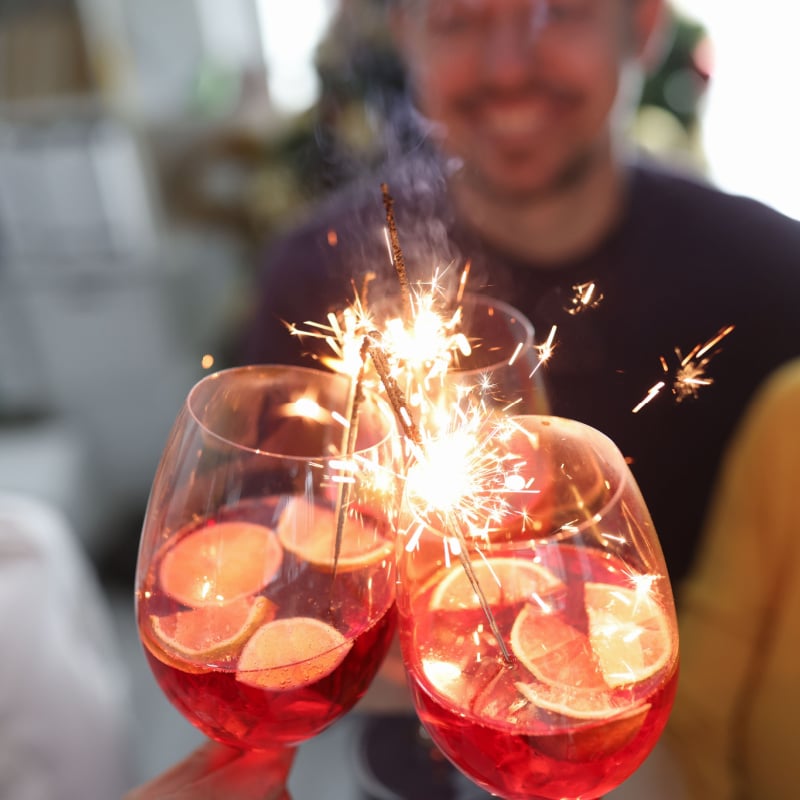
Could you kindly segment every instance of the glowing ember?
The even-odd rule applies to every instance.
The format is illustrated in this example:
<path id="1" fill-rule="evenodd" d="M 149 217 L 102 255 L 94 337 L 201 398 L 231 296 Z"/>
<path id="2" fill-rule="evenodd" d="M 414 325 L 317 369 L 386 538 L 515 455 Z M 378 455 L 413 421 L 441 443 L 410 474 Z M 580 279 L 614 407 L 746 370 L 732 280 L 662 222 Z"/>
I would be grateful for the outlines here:
<path id="1" fill-rule="evenodd" d="M 317 401 L 307 396 L 303 396 L 284 404 L 280 408 L 280 412 L 282 416 L 295 418 L 298 417 L 322 423 L 329 421 L 333 418 L 331 412 L 319 405 Z M 343 422 L 347 422 L 344 420 L 336 420 Z"/>
<path id="2" fill-rule="evenodd" d="M 572 285 L 573 295 L 565 309 L 569 314 L 574 315 L 589 309 L 597 308 L 602 301 L 604 296 L 597 288 L 597 284 L 593 281 L 579 284 Z"/>
<path id="3" fill-rule="evenodd" d="M 553 325 L 546 340 L 543 344 L 537 346 L 539 357 L 537 364 L 529 375 L 530 378 L 537 372 L 539 368 L 551 358 L 554 350 L 554 343 L 557 326 Z"/>
<path id="4" fill-rule="evenodd" d="M 716 335 L 701 345 L 696 345 L 685 357 L 677 347 L 675 353 L 678 359 L 678 364 L 676 368 L 670 385 L 672 393 L 679 403 L 688 398 L 696 398 L 700 388 L 712 385 L 714 380 L 706 374 L 706 368 L 714 356 L 718 354 L 717 345 L 734 330 L 735 325 L 729 325 L 719 330 Z M 646 397 L 632 409 L 632 413 L 638 413 L 643 407 L 651 402 L 669 383 L 662 380 L 653 385 L 648 391 Z M 663 356 L 660 360 L 663 372 L 669 373 L 671 369 Z"/>

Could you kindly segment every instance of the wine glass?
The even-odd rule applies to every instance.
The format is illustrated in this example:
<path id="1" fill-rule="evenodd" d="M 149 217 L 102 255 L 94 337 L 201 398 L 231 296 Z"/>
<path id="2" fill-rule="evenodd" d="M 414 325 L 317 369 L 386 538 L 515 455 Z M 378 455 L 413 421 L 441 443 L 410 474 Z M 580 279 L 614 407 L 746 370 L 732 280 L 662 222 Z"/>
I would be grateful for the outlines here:
<path id="1" fill-rule="evenodd" d="M 549 413 L 549 408 L 540 367 L 540 355 L 534 340 L 534 330 L 530 321 L 521 311 L 506 303 L 481 294 L 466 293 L 460 305 L 462 318 L 461 328 L 470 344 L 469 352 L 458 357 L 452 367 L 445 373 L 444 382 L 460 397 L 467 397 L 484 409 L 511 411 L 516 415 Z"/>
<path id="2" fill-rule="evenodd" d="M 675 693 L 678 669 L 678 637 L 673 598 L 661 549 L 647 508 L 624 458 L 609 438 L 580 422 L 544 415 L 526 415 L 495 422 L 447 467 L 437 461 L 440 442 L 430 442 L 428 453 L 409 469 L 398 544 L 398 610 L 401 647 L 417 713 L 438 748 L 474 783 L 507 800 L 555 800 L 600 798 L 632 774 L 653 748 L 666 723 Z"/>
<path id="3" fill-rule="evenodd" d="M 393 531 L 396 521 L 393 458 L 397 442 L 391 409 L 371 392 L 355 398 L 350 378 L 318 370 L 280 366 L 254 366 L 222 371 L 204 378 L 191 389 L 169 437 L 154 480 L 144 522 L 136 574 L 136 610 L 140 637 L 155 679 L 174 706 L 211 739 L 242 748 L 265 749 L 296 746 L 336 721 L 360 699 L 379 667 L 396 629 Z"/>
<path id="4" fill-rule="evenodd" d="M 509 304 L 481 294 L 467 293 L 454 304 L 448 304 L 444 297 L 429 292 L 416 295 L 410 302 L 410 310 L 405 309 L 399 298 L 386 297 L 369 308 L 370 327 L 378 331 L 388 359 L 392 360 L 392 373 L 408 402 L 413 406 L 422 426 L 427 429 L 441 425 L 442 416 L 448 417 L 454 404 L 468 411 L 515 413 L 520 414 L 549 413 L 549 407 L 540 368 L 542 359 L 539 346 L 535 344 L 533 326 L 524 314 Z"/>

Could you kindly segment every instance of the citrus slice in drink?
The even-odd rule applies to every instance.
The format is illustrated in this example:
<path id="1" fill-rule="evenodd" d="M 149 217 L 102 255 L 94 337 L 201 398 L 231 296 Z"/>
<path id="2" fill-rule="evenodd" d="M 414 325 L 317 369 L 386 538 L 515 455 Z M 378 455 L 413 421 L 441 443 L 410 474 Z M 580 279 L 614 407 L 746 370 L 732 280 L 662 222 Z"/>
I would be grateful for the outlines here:
<path id="1" fill-rule="evenodd" d="M 150 647 L 151 652 L 163 661 L 187 671 L 187 664 L 206 664 L 211 661 L 221 660 L 236 654 L 257 629 L 274 613 L 274 604 L 262 596 L 240 598 L 229 603 L 212 606 L 205 606 L 162 616 L 150 615 L 149 620 L 154 642 L 159 644 L 159 653 Z"/>
<path id="2" fill-rule="evenodd" d="M 520 662 L 538 681 L 529 683 L 519 682 L 516 687 L 530 702 L 542 709 L 578 719 L 604 718 L 615 711 L 612 694 L 603 677 L 587 636 L 557 615 L 543 613 L 531 605 L 526 605 L 516 618 L 510 634 L 511 649 Z"/>
<path id="3" fill-rule="evenodd" d="M 546 603 L 547 596 L 564 587 L 562 581 L 546 567 L 528 560 L 505 557 L 483 558 L 471 561 L 473 575 L 490 606 L 508 605 L 525 600 Z M 431 595 L 430 610 L 459 610 L 476 609 L 480 607 L 479 599 L 465 570 L 460 564 L 455 564 L 444 577 L 439 580 Z"/>
<path id="4" fill-rule="evenodd" d="M 541 709 L 578 719 L 599 719 L 615 716 L 636 704 L 634 693 L 622 689 L 652 677 L 667 664 L 672 652 L 672 639 L 666 618 L 656 601 L 631 589 L 609 584 L 590 583 L 585 586 L 585 604 L 589 622 L 589 635 L 571 625 L 559 616 L 545 613 L 539 608 L 528 603 L 517 616 L 511 631 L 510 642 L 513 653 L 538 681 L 520 682 L 518 688 L 525 697 Z"/>
<path id="5" fill-rule="evenodd" d="M 605 682 L 613 688 L 644 681 L 659 672 L 670 660 L 673 650 L 673 639 L 667 617 L 651 593 L 605 583 L 586 583 L 585 588 L 585 604 L 589 622 L 589 638 L 592 650 L 598 662 Z"/>
<path id="6" fill-rule="evenodd" d="M 295 617 L 274 620 L 261 626 L 245 645 L 238 662 L 237 680 L 254 687 L 276 691 L 284 691 L 309 685 L 323 678 L 339 666 L 352 647 L 352 642 L 334 627 L 318 619 L 307 617 Z"/>
<path id="7" fill-rule="evenodd" d="M 242 597 L 255 595 L 274 577 L 281 565 L 283 552 L 275 533 L 266 526 L 240 521 L 211 523 L 181 538 L 165 555 L 160 565 L 159 578 L 162 589 L 175 600 L 189 607 L 216 606 Z"/>
<path id="8" fill-rule="evenodd" d="M 332 508 L 309 502 L 302 498 L 294 497 L 283 508 L 277 527 L 278 536 L 283 547 L 314 566 L 326 570 L 332 570 L 336 561 L 338 571 L 350 571 L 372 565 L 392 555 L 394 543 L 384 535 L 385 527 L 374 518 L 348 513 L 344 519 L 337 563 L 336 558 L 336 547 L 338 515 Z"/>

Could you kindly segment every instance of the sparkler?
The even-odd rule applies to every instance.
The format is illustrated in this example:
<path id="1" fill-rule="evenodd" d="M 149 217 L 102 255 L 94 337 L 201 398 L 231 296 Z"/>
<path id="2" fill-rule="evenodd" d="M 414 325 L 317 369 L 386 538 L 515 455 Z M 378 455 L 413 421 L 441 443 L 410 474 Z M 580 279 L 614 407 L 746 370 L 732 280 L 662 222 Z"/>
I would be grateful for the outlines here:
<path id="1" fill-rule="evenodd" d="M 735 325 L 729 325 L 722 328 L 710 339 L 703 344 L 697 345 L 684 357 L 679 349 L 675 347 L 675 353 L 678 359 L 678 365 L 671 383 L 671 391 L 679 403 L 688 398 L 696 398 L 700 388 L 712 385 L 714 380 L 706 374 L 706 369 L 711 360 L 720 351 L 714 349 L 726 337 L 734 331 Z M 632 408 L 632 413 L 637 413 L 654 399 L 668 385 L 666 381 L 662 380 L 650 387 L 644 399 Z M 665 358 L 661 356 L 660 361 L 663 372 L 669 374 L 670 368 Z"/>
<path id="2" fill-rule="evenodd" d="M 327 325 L 307 323 L 310 330 L 302 331 L 294 326 L 288 328 L 294 335 L 309 335 L 324 339 L 337 357 L 324 362 L 356 377 L 346 449 L 350 454 L 354 446 L 358 412 L 368 361 L 373 366 L 410 450 L 417 473 L 436 463 L 435 471 L 439 476 L 452 474 L 456 465 L 470 464 L 453 502 L 438 506 L 428 497 L 425 514 L 439 521 L 451 550 L 459 559 L 506 662 L 512 663 L 512 656 L 503 639 L 484 592 L 477 579 L 469 555 L 468 539 L 477 535 L 473 527 L 481 512 L 487 521 L 493 516 L 486 498 L 487 474 L 495 480 L 499 464 L 486 439 L 474 439 L 474 426 L 485 422 L 486 410 L 481 403 L 464 412 L 459 402 L 455 403 L 460 422 L 454 432 L 447 421 L 453 409 L 444 410 L 437 401 L 447 402 L 438 392 L 429 392 L 432 382 L 443 380 L 458 355 L 469 356 L 472 344 L 460 330 L 462 319 L 461 303 L 470 269 L 469 262 L 462 272 L 455 311 L 447 318 L 438 309 L 436 289 L 412 296 L 393 211 L 393 201 L 385 182 L 381 187 L 386 212 L 389 252 L 402 292 L 403 318 L 387 320 L 382 331 L 377 330 L 366 308 L 367 279 L 353 305 L 339 317 L 330 314 Z M 474 448 L 479 455 L 466 462 L 430 458 L 454 447 L 455 440 Z M 341 544 L 347 493 L 345 485 L 341 491 L 334 560 L 335 573 Z M 407 400 L 409 396 L 414 397 L 424 422 L 425 435 L 414 420 Z M 554 334 L 553 330 L 545 349 L 549 355 Z M 399 384 L 397 377 L 404 379 L 406 392 Z M 519 347 L 508 362 L 513 365 Z M 353 358 L 358 342 L 358 359 Z"/>
<path id="3" fill-rule="evenodd" d="M 394 202 L 386 183 L 382 183 L 381 188 L 386 215 L 391 257 L 400 284 L 405 322 L 411 322 L 412 312 L 410 302 L 410 293 L 404 257 L 400 243 L 393 208 Z"/>
<path id="4" fill-rule="evenodd" d="M 386 214 L 386 232 L 389 255 L 401 289 L 402 313 L 377 325 L 368 307 L 367 292 L 374 275 L 367 274 L 352 304 L 339 315 L 328 315 L 327 324 L 308 322 L 304 331 L 290 324 L 291 334 L 323 339 L 333 355 L 319 357 L 326 366 L 353 376 L 354 386 L 345 451 L 353 454 L 359 406 L 366 383 L 382 389 L 394 412 L 407 450 L 403 478 L 417 519 L 441 531 L 447 561 L 451 555 L 458 557 L 506 663 L 513 661 L 473 567 L 470 552 L 481 552 L 477 543 L 510 512 L 503 497 L 510 490 L 514 475 L 507 452 L 497 449 L 511 422 L 504 412 L 489 411 L 483 402 L 474 401 L 470 388 L 454 398 L 442 391 L 447 374 L 461 356 L 470 356 L 473 345 L 461 329 L 463 322 L 462 302 L 470 270 L 468 261 L 461 274 L 454 307 L 446 313 L 443 293 L 437 288 L 437 275 L 427 290 L 410 286 L 396 224 L 393 199 L 385 182 L 381 187 Z M 570 314 L 596 307 L 602 299 L 594 283 L 576 285 Z M 340 550 L 346 510 L 348 485 L 342 486 L 337 522 L 334 575 Z M 539 358 L 529 378 L 553 355 L 556 330 L 554 325 L 544 343 L 536 346 Z M 506 363 L 512 367 L 525 343 L 521 342 Z M 484 389 L 492 383 L 489 372 L 478 380 Z M 514 487 L 516 492 L 528 492 L 530 487 Z M 415 539 L 412 533 L 407 544 L 413 548 Z M 369 364 L 378 377 L 370 376 Z"/>

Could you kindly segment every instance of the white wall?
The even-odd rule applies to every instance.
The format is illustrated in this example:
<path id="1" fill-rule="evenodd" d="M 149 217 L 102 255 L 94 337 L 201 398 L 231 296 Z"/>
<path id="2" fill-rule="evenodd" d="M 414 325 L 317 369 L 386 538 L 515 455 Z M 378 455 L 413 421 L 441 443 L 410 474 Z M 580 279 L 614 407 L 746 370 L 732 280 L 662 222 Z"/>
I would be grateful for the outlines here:
<path id="1" fill-rule="evenodd" d="M 723 188 L 757 198 L 800 220 L 800 92 L 797 86 L 800 75 L 800 6 L 782 0 L 675 0 L 675 6 L 707 26 L 714 50 L 714 66 L 703 119 L 703 143 L 711 177 Z"/>

